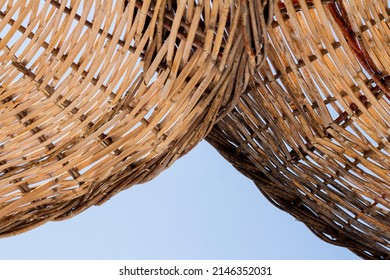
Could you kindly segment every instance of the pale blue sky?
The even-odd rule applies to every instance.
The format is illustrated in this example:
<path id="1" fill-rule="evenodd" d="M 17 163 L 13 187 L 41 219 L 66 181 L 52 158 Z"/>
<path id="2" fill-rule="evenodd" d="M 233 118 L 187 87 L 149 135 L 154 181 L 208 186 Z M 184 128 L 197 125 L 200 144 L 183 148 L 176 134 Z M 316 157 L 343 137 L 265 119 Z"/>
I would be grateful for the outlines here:
<path id="1" fill-rule="evenodd" d="M 100 207 L 93 207 L 75 217 L 63 222 L 51 222 L 29 232 L 10 238 L 0 239 L 0 259 L 359 259 L 346 249 L 330 245 L 317 238 L 302 224 L 289 215 L 272 206 L 261 194 L 250 180 L 241 175 L 206 142 L 202 142 L 196 148 L 151 182 L 133 187 L 119 194 Z"/>

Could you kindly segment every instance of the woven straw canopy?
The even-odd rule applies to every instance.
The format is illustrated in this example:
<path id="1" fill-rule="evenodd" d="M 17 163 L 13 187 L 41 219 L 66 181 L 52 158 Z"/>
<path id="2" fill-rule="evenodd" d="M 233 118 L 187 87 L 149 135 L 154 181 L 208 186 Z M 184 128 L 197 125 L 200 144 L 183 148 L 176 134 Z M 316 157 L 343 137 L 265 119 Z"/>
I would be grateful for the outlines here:
<path id="1" fill-rule="evenodd" d="M 205 138 L 230 162 L 241 172 L 253 180 L 260 190 L 273 204 L 305 223 L 317 236 L 328 242 L 348 248 L 363 258 L 390 259 L 390 182 L 389 178 L 390 152 L 390 53 L 389 2 L 384 0 L 305 0 L 175 1 L 167 0 L 145 1 L 61 1 L 15 0 L 0 4 L 0 237 L 17 234 L 49 221 L 68 218 L 93 205 L 102 203 L 121 190 L 153 178 Z"/>
<path id="2" fill-rule="evenodd" d="M 361 257 L 377 259 L 390 259 L 390 180 L 389 176 L 390 158 L 390 98 L 390 23 L 388 1 L 357 0 L 341 1 L 280 1 L 275 11 L 275 18 L 268 30 L 270 40 L 267 63 L 261 70 L 257 71 L 248 90 L 242 95 L 234 109 L 215 126 L 207 140 L 229 161 L 244 174 L 253 180 L 263 194 L 275 205 L 306 224 L 317 236 L 330 243 L 347 247 Z"/>
<path id="3" fill-rule="evenodd" d="M 264 8 L 261 2 L 205 1 L 63 1 L 15 0 L 0 4 L 0 51 L 0 235 L 5 236 L 23 232 L 50 220 L 67 218 L 95 204 L 100 204 L 116 193 L 137 183 L 141 183 L 151 179 L 202 140 L 216 121 L 228 112 L 258 66 L 264 60 L 263 39 L 265 24 L 262 16 Z"/>

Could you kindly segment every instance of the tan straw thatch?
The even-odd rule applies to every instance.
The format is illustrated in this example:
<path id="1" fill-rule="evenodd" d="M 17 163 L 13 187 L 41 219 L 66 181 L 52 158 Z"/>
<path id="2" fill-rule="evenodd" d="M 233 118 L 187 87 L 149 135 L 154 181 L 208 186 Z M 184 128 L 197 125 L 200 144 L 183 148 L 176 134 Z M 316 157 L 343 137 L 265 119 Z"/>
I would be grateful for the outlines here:
<path id="1" fill-rule="evenodd" d="M 0 237 L 23 232 L 51 220 L 67 219 L 93 205 L 102 203 L 116 193 L 135 184 L 150 180 L 201 141 L 210 130 L 215 121 L 228 112 L 254 72 L 264 59 L 263 34 L 265 23 L 263 10 L 272 8 L 259 1 L 173 1 L 169 0 L 147 1 L 98 1 L 14 0 L 0 3 Z"/>
<path id="2" fill-rule="evenodd" d="M 309 229 L 325 241 L 348 248 L 363 258 L 374 259 L 390 259 L 390 180 L 389 176 L 390 158 L 390 31 L 389 2 L 385 0 L 342 0 L 332 1 L 287 0 L 276 3 L 274 20 L 268 30 L 269 44 L 267 63 L 255 75 L 248 90 L 242 95 L 233 110 L 214 127 L 208 139 L 237 169 L 254 181 L 260 190 L 271 202 L 307 225 Z"/>
<path id="3" fill-rule="evenodd" d="M 51 220 L 67 219 L 93 205 L 102 203 L 121 190 L 153 178 L 205 138 L 230 162 L 241 172 L 253 180 L 263 194 L 275 205 L 305 223 L 317 236 L 330 243 L 346 247 L 365 259 L 390 259 L 390 182 L 389 177 L 390 155 L 390 10 L 388 0 L 282 0 L 178 1 L 166 0 L 144 1 L 75 0 L 71 1 L 43 0 L 18 1 L 1 1 L 0 13 L 0 236 L 13 235 L 30 229 Z"/>

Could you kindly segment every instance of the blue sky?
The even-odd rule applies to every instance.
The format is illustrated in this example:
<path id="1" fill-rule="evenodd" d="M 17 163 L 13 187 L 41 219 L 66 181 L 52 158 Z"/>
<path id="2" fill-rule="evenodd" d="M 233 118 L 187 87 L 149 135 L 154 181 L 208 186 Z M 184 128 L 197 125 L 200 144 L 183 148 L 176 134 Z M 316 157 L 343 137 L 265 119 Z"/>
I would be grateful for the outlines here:
<path id="1" fill-rule="evenodd" d="M 223 259 L 359 259 L 346 249 L 327 244 L 316 237 L 301 223 L 272 205 L 264 198 L 251 181 L 240 174 L 207 143 L 203 142 L 155 179 L 148 183 L 135 186 L 119 194 L 103 205 L 91 208 L 77 216 L 63 222 L 51 222 L 33 230 L 15 237 L 0 239 L 0 259 Z"/>

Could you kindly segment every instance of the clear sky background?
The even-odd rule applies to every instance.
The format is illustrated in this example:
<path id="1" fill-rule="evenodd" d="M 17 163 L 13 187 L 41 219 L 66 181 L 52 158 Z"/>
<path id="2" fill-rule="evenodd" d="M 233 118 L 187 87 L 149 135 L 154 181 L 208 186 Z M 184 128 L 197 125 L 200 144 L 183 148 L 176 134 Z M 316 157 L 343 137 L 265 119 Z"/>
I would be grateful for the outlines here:
<path id="1" fill-rule="evenodd" d="M 257 189 L 252 182 L 237 171 L 226 161 L 206 142 L 202 143 L 155 179 L 146 184 L 135 186 L 119 194 L 103 205 L 91 208 L 77 216 L 63 222 L 51 222 L 26 233 L 13 237 L 0 239 L 0 259 L 192 259 L 337 259 L 359 259 L 346 249 L 328 244 L 322 241 L 309 231 L 304 224 L 270 204 Z"/>

